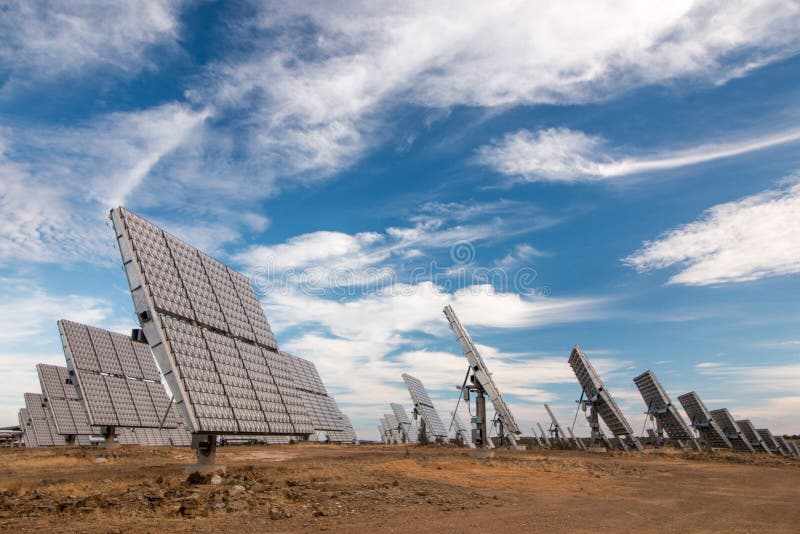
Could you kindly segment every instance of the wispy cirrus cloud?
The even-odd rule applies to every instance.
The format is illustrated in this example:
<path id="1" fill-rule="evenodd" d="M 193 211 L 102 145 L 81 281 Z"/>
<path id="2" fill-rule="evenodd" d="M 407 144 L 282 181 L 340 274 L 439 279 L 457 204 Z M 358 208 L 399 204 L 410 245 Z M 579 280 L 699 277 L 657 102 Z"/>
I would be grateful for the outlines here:
<path id="1" fill-rule="evenodd" d="M 237 130 L 244 133 L 242 144 L 262 167 L 306 183 L 330 176 L 359 160 L 370 148 L 383 142 L 394 110 L 410 105 L 438 111 L 457 106 L 496 108 L 521 105 L 586 103 L 608 99 L 634 87 L 685 80 L 717 84 L 798 52 L 800 40 L 795 30 L 800 20 L 800 12 L 794 4 L 773 0 L 754 2 L 664 2 L 532 3 L 507 2 L 375 4 L 339 3 L 332 5 L 258 5 L 256 12 L 231 39 L 247 39 L 246 51 L 224 63 L 210 66 L 204 83 L 188 92 L 195 102 L 212 105 L 234 119 Z"/>
<path id="2" fill-rule="evenodd" d="M 0 85 L 0 95 L 34 81 L 53 80 L 61 77 L 76 78 L 93 69 L 108 68 L 122 72 L 136 71 L 153 65 L 153 59 L 148 53 L 152 46 L 160 44 L 176 44 L 179 33 L 178 15 L 183 0 L 130 0 L 110 1 L 28 0 L 20 1 L 12 0 L 4 3 L 0 24 L 0 32 L 4 37 L 0 42 L 0 71 L 6 71 L 5 79 Z"/>
<path id="3" fill-rule="evenodd" d="M 791 129 L 775 133 L 734 140 L 705 143 L 686 149 L 671 149 L 636 155 L 625 155 L 622 149 L 611 147 L 609 142 L 602 137 L 564 128 L 551 128 L 535 131 L 521 130 L 507 135 L 495 142 L 478 149 L 477 160 L 511 179 L 530 182 L 543 181 L 568 183 L 601 181 L 624 176 L 669 170 L 736 156 L 781 145 L 800 141 L 800 129 Z"/>
<path id="4" fill-rule="evenodd" d="M 800 180 L 792 178 L 782 186 L 734 201 L 717 205 L 709 209 L 696 221 L 673 229 L 657 240 L 644 242 L 643 247 L 623 260 L 625 264 L 643 272 L 676 266 L 680 271 L 669 278 L 668 284 L 707 285 L 743 282 L 800 272 L 800 220 L 797 215 L 800 209 Z"/>

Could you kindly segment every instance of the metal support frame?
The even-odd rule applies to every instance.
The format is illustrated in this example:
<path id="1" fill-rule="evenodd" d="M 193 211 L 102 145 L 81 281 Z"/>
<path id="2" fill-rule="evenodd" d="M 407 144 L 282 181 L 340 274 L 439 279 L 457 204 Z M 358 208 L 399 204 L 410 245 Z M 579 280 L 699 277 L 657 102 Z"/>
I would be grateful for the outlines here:
<path id="1" fill-rule="evenodd" d="M 197 460 L 196 464 L 186 465 L 184 469 L 184 473 L 197 473 L 203 475 L 219 472 L 224 473 L 226 469 L 224 465 L 216 464 L 217 435 L 213 434 L 192 434 L 192 449 L 197 450 Z"/>
<path id="2" fill-rule="evenodd" d="M 108 426 L 106 427 L 102 427 L 102 434 L 104 441 L 99 444 L 99 448 L 109 449 L 119 447 L 119 443 L 115 442 L 116 434 L 116 426 Z"/>

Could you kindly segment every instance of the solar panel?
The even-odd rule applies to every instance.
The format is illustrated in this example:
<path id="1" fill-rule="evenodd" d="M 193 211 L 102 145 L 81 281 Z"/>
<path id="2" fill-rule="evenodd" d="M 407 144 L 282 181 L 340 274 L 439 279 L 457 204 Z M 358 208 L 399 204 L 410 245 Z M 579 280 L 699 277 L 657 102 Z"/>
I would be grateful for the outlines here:
<path id="1" fill-rule="evenodd" d="M 396 417 L 392 414 L 384 414 L 383 419 L 389 435 L 391 443 L 397 444 L 402 443 L 402 437 L 400 429 L 400 424 Z"/>
<path id="2" fill-rule="evenodd" d="M 578 450 L 585 450 L 585 446 L 582 440 L 576 438 L 574 434 L 572 429 L 570 427 L 566 427 L 573 444 Z"/>
<path id="3" fill-rule="evenodd" d="M 759 435 L 771 452 L 778 454 L 784 455 L 779 443 L 769 429 L 763 428 L 765 429 L 756 429 Z"/>
<path id="4" fill-rule="evenodd" d="M 388 440 L 385 425 L 382 419 L 380 423 L 377 427 L 379 434 L 380 437 L 383 444 L 388 444 Z"/>
<path id="5" fill-rule="evenodd" d="M 551 409 L 548 404 L 543 404 L 550 417 L 551 421 L 551 426 L 550 430 L 559 445 L 569 445 L 569 441 Z"/>
<path id="6" fill-rule="evenodd" d="M 400 426 L 400 429 L 402 434 L 401 439 L 402 442 L 413 442 L 411 438 L 411 431 L 412 425 L 411 420 L 402 405 L 395 403 L 389 403 L 393 413 Z"/>
<path id="7" fill-rule="evenodd" d="M 287 364 L 292 370 L 292 380 L 295 387 L 300 393 L 315 431 L 327 433 L 328 441 L 342 443 L 355 442 L 355 433 L 351 425 L 339 408 L 334 398 L 329 395 L 314 363 L 279 350 L 280 355 L 286 358 Z"/>
<path id="8" fill-rule="evenodd" d="M 406 384 L 415 407 L 416 411 L 422 419 L 425 424 L 428 437 L 432 437 L 435 439 L 446 439 L 449 433 L 435 409 L 433 403 L 428 394 L 422 382 L 418 379 L 406 373 L 402 373 L 402 377 Z"/>
<path id="9" fill-rule="evenodd" d="M 59 446 L 66 445 L 65 438 L 56 432 L 55 425 L 49 412 L 45 407 L 43 398 L 41 394 L 33 393 L 25 393 L 24 395 L 26 408 L 28 412 L 30 425 L 28 431 L 33 434 L 37 446 Z"/>
<path id="10" fill-rule="evenodd" d="M 129 336 L 61 319 L 58 323 L 67 364 L 68 375 L 64 378 L 75 383 L 75 392 L 82 402 L 88 417 L 88 424 L 97 427 L 153 427 L 176 428 L 177 417 L 169 412 L 170 401 L 153 362 L 153 358 L 146 344 L 131 340 Z"/>
<path id="11" fill-rule="evenodd" d="M 771 452 L 763 440 L 758 433 L 751 421 L 744 419 L 735 421 L 745 437 L 751 444 L 755 452 L 763 452 L 771 455 Z"/>
<path id="12" fill-rule="evenodd" d="M 503 398 L 476 346 L 475 346 L 466 330 L 460 322 L 451 306 L 447 305 L 443 310 L 451 329 L 455 334 L 472 371 L 474 378 L 489 397 L 494 407 L 501 425 L 502 438 L 508 440 L 513 448 L 517 445 L 515 435 L 520 435 L 521 431 L 509 407 Z"/>
<path id="13" fill-rule="evenodd" d="M 35 435 L 31 429 L 31 425 L 29 413 L 26 407 L 18 410 L 18 417 L 23 439 L 26 447 L 31 448 L 39 447 Z"/>
<path id="14" fill-rule="evenodd" d="M 626 440 L 620 442 L 627 446 L 632 446 L 641 452 L 644 448 L 634 434 L 629 423 L 606 388 L 581 348 L 576 345 L 573 349 L 568 361 L 582 387 L 584 395 L 598 415 L 605 423 L 614 436 L 623 436 Z"/>
<path id="15" fill-rule="evenodd" d="M 681 440 L 689 442 L 695 450 L 700 450 L 699 445 L 691 430 L 667 394 L 665 390 L 652 371 L 650 369 L 633 379 L 647 406 L 647 414 L 652 416 L 657 422 L 659 428 L 664 430 L 670 438 L 677 441 L 682 448 Z"/>
<path id="16" fill-rule="evenodd" d="M 461 442 L 465 446 L 469 448 L 477 448 L 472 438 L 472 434 L 471 429 L 466 427 L 460 417 L 457 413 L 452 413 L 453 420 L 453 424 L 455 429 L 456 434 L 460 437 Z"/>
<path id="17" fill-rule="evenodd" d="M 787 440 L 785 441 L 793 457 L 800 457 L 800 450 L 795 440 Z"/>
<path id="18" fill-rule="evenodd" d="M 211 434 L 310 435 L 315 430 L 306 403 L 309 397 L 300 390 L 295 382 L 298 366 L 305 366 L 280 353 L 270 325 L 247 278 L 124 208 L 115 208 L 111 215 L 133 300 L 141 325 L 190 432 Z M 324 395 L 324 387 L 309 374 L 304 389 Z M 331 407 L 313 404 L 320 414 Z"/>
<path id="19" fill-rule="evenodd" d="M 697 430 L 708 448 L 717 448 L 732 449 L 732 444 L 718 423 L 708 410 L 696 392 L 693 391 L 682 395 L 681 394 L 678 398 L 688 416 L 692 426 Z"/>
<path id="20" fill-rule="evenodd" d="M 754 452 L 753 446 L 735 421 L 730 413 L 726 408 L 710 410 L 711 416 L 719 425 L 723 432 L 729 440 L 734 451 L 739 452 Z"/>
<path id="21" fill-rule="evenodd" d="M 96 434 L 90 426 L 88 416 L 76 389 L 70 380 L 69 373 L 66 367 L 38 363 L 36 367 L 42 389 L 45 406 L 50 410 L 57 434 L 66 436 L 89 435 Z"/>

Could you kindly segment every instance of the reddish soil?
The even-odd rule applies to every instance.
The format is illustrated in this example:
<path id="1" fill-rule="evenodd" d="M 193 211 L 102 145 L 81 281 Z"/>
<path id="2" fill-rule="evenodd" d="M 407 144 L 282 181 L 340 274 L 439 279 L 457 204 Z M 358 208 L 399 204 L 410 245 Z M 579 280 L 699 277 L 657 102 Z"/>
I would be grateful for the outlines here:
<path id="1" fill-rule="evenodd" d="M 616 531 L 651 531 L 800 532 L 800 461 L 752 455 L 692 453 L 596 454 L 561 451 L 498 451 L 494 459 L 476 460 L 466 450 L 432 447 L 295 445 L 262 447 L 250 446 L 220 448 L 216 459 L 228 468 L 219 485 L 204 477 L 191 483 L 181 471 L 194 457 L 189 449 L 122 447 L 109 452 L 96 449 L 1 449 L 0 459 L 0 526 L 4 532 L 57 531 L 127 532 L 212 531 L 452 532 L 555 531 L 584 532 L 612 529 Z"/>

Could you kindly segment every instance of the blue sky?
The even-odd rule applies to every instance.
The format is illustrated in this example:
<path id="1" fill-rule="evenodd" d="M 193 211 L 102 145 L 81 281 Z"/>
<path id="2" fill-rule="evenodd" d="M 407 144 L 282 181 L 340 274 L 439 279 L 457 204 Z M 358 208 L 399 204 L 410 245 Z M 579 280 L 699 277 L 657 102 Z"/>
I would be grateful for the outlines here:
<path id="1" fill-rule="evenodd" d="M 695 389 L 711 408 L 723 407 L 776 431 L 797 433 L 800 336 L 797 296 L 800 267 L 800 5 L 783 1 L 711 2 L 413 3 L 300 3 L 290 8 L 266 2 L 10 2 L 0 14 L 0 339 L 0 424 L 13 424 L 24 392 L 38 390 L 35 363 L 64 363 L 54 322 L 61 317 L 123 331 L 136 324 L 106 212 L 120 203 L 253 277 L 282 348 L 315 361 L 327 385 L 364 438 L 376 438 L 375 426 L 391 401 L 411 405 L 400 374 L 406 371 L 427 383 L 444 416 L 455 404 L 466 364 L 440 310 L 450 302 L 472 335 L 524 429 L 546 419 L 544 401 L 571 424 L 579 389 L 566 361 L 573 344 L 581 344 L 636 427 L 641 429 L 644 407 L 631 379 L 651 367 L 673 396 Z"/>

